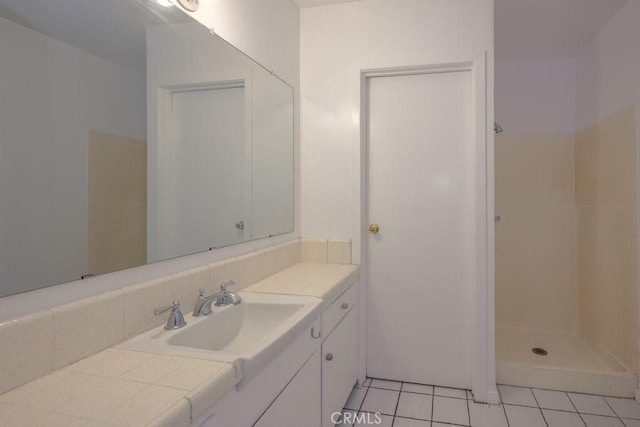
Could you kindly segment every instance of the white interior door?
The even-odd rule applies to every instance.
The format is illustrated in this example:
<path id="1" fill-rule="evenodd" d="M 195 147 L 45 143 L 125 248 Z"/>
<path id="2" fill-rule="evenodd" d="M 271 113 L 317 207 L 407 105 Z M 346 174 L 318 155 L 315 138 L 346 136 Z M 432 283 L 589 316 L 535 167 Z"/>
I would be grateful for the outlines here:
<path id="1" fill-rule="evenodd" d="M 367 336 L 367 375 L 375 377 L 465 388 L 471 386 L 471 338 L 473 311 L 472 300 L 475 269 L 476 222 L 475 201 L 474 97 L 471 70 L 370 78 L 369 84 L 368 185 L 368 222 L 379 224 L 379 232 L 368 236 L 366 243 L 368 287 Z"/>
<path id="2" fill-rule="evenodd" d="M 240 221 L 247 223 L 249 219 L 245 202 L 250 186 L 245 177 L 244 100 L 244 87 L 231 88 L 194 90 L 173 93 L 172 102 L 171 168 L 172 198 L 170 219 L 172 223 L 171 243 L 173 256 L 205 250 L 211 247 L 220 247 L 245 241 L 245 231 L 235 227 Z"/>

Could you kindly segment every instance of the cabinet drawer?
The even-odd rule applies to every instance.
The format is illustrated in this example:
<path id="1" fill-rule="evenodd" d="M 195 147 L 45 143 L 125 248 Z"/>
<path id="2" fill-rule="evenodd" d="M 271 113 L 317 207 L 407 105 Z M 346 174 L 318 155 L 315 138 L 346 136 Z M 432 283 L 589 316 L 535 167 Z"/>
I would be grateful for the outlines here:
<path id="1" fill-rule="evenodd" d="M 356 282 L 343 293 L 323 312 L 322 317 L 321 330 L 323 337 L 327 337 L 340 321 L 351 309 L 356 304 L 358 297 L 358 282 Z"/>

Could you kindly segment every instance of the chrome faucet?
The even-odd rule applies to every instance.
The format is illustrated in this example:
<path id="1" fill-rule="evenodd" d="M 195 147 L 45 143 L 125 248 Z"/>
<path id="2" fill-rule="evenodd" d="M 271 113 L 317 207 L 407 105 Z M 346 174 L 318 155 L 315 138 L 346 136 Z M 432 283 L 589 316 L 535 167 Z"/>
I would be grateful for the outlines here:
<path id="1" fill-rule="evenodd" d="M 180 309 L 180 302 L 176 300 L 171 304 L 167 306 L 154 309 L 154 314 L 157 316 L 167 311 L 172 310 L 165 326 L 165 330 L 171 330 L 178 329 L 185 326 L 186 322 Z"/>
<path id="2" fill-rule="evenodd" d="M 193 312 L 193 316 L 197 317 L 212 314 L 211 304 L 215 301 L 215 306 L 237 305 L 242 302 L 242 298 L 236 293 L 227 290 L 227 287 L 235 284 L 235 280 L 231 280 L 220 285 L 220 292 L 208 296 L 204 296 L 204 289 L 200 289 L 198 298 L 195 304 Z"/>

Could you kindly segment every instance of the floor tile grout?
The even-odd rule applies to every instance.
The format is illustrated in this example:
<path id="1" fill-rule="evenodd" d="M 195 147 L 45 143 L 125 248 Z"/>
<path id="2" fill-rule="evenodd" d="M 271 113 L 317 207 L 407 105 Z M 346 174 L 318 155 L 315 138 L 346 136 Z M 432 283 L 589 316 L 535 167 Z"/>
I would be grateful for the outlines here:
<path id="1" fill-rule="evenodd" d="M 466 410 L 468 426 L 473 425 L 471 410 L 471 402 L 473 398 L 465 389 L 461 389 L 449 387 L 442 387 L 448 389 L 465 391 L 465 397 L 436 394 L 436 386 L 411 382 L 393 381 L 399 385 L 399 389 L 381 386 L 374 386 L 373 379 L 368 379 L 369 385 L 358 386 L 366 389 L 357 413 L 361 413 L 365 402 L 371 389 L 383 390 L 397 393 L 393 414 L 383 414 L 390 418 L 393 426 L 399 418 L 424 422 L 433 425 L 436 421 L 434 415 L 436 397 L 447 399 L 466 400 Z M 507 407 L 516 407 L 537 409 L 542 422 L 548 427 L 551 421 L 547 419 L 549 412 L 545 415 L 544 410 L 570 414 L 577 414 L 580 421 L 586 427 L 585 415 L 617 419 L 625 426 L 623 419 L 606 398 L 610 396 L 581 393 L 570 393 L 576 395 L 593 396 L 602 399 L 614 415 L 605 415 L 580 412 L 569 392 L 529 387 L 513 386 L 506 386 L 527 390 L 532 394 L 535 406 L 521 404 L 505 403 L 501 396 L 504 392 L 500 391 L 500 403 L 494 406 L 502 407 L 501 413 L 508 427 L 519 427 L 512 424 L 507 411 Z M 431 396 L 431 412 L 430 419 L 418 418 L 398 414 L 400 399 L 404 393 L 425 396 Z M 533 390 L 557 392 L 562 393 L 569 401 L 573 410 L 543 407 Z M 404 389 L 406 385 L 419 385 L 432 388 L 433 392 L 409 391 Z M 437 421 L 443 424 L 454 426 L 458 424 Z M 633 401 L 635 400 L 616 397 L 614 398 Z M 569 407 L 565 404 L 565 408 Z"/>

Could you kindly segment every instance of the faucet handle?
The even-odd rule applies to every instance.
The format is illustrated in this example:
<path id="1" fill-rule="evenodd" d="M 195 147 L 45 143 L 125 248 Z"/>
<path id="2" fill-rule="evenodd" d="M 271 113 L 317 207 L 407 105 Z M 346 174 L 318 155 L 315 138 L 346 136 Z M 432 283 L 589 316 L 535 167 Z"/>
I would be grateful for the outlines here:
<path id="1" fill-rule="evenodd" d="M 177 301 L 173 301 L 170 305 L 154 309 L 154 314 L 157 316 L 162 314 L 167 311 L 171 309 L 175 310 L 179 310 L 180 308 L 180 302 L 176 300 Z"/>
<path id="2" fill-rule="evenodd" d="M 166 330 L 178 329 L 186 325 L 186 322 L 182 313 L 180 309 L 180 302 L 176 300 L 173 303 L 167 306 L 154 309 L 154 314 L 157 316 L 162 314 L 167 311 L 172 310 L 165 326 Z"/>
<path id="3" fill-rule="evenodd" d="M 231 286 L 235 284 L 235 281 L 232 279 L 227 282 L 223 283 L 220 285 L 220 289 L 223 291 L 226 291 L 228 286 Z"/>

